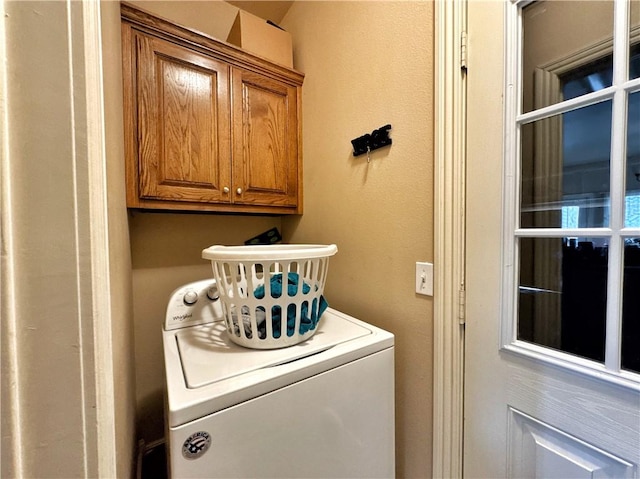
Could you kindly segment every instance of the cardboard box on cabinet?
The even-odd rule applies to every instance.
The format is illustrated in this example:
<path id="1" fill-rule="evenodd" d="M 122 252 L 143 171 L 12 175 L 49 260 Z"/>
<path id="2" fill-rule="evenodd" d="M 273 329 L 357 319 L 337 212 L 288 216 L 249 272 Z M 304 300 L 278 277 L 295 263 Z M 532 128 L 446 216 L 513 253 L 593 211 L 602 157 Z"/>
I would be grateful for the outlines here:
<path id="1" fill-rule="evenodd" d="M 239 10 L 228 36 L 227 42 L 237 46 L 247 51 L 275 62 L 293 69 L 292 41 L 291 35 L 287 32 L 275 26 L 270 24 L 265 20 L 242 10 Z"/>

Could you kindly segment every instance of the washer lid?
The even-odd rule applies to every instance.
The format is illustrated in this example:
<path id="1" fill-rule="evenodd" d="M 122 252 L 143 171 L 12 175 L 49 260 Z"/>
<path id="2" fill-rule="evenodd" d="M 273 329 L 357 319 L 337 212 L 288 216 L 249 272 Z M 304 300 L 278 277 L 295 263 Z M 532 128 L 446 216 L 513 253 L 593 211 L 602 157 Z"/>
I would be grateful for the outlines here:
<path id="1" fill-rule="evenodd" d="M 223 320 L 208 324 L 179 330 L 175 335 L 187 388 L 194 389 L 252 372 L 295 361 L 327 350 L 336 345 L 372 334 L 372 330 L 362 325 L 337 316 L 328 311 L 323 315 L 318 327 L 318 331 L 310 338 L 296 345 L 280 349 L 266 350 L 249 349 L 238 345 L 229 340 Z"/>

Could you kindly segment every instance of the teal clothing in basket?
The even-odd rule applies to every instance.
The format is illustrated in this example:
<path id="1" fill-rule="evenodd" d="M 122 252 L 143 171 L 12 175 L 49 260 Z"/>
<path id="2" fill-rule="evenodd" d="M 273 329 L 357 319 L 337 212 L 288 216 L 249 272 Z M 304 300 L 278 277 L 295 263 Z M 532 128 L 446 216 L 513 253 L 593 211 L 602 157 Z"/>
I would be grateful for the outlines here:
<path id="1" fill-rule="evenodd" d="M 311 306 L 311 314 L 309 314 L 309 305 L 307 301 L 302 304 L 300 313 L 301 319 L 299 329 L 299 334 L 303 334 L 316 328 L 318 322 L 321 316 L 328 306 L 327 302 L 321 294 L 319 306 L 316 299 L 313 300 Z M 273 337 L 278 338 L 281 334 L 281 324 L 282 314 L 280 306 L 272 306 L 272 315 Z M 278 298 L 282 296 L 283 286 L 283 274 L 277 274 L 272 277 L 270 282 L 271 290 L 271 297 Z M 296 317 L 296 304 L 290 304 L 287 308 L 287 336 L 293 336 L 294 332 Z M 299 274 L 291 272 L 288 273 L 287 290 L 288 296 L 293 297 L 298 292 L 299 282 Z M 265 289 L 264 285 L 260 285 L 254 292 L 254 296 L 259 299 L 265 298 Z M 266 334 L 266 325 L 264 321 L 259 329 L 259 338 Z M 307 294 L 311 290 L 311 286 L 303 281 L 302 288 L 303 293 Z"/>

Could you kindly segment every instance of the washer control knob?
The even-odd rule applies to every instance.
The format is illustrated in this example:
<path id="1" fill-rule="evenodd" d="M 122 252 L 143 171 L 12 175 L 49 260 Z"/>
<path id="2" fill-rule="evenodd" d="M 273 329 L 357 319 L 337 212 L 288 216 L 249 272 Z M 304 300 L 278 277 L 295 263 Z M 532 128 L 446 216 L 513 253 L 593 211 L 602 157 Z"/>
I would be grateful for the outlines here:
<path id="1" fill-rule="evenodd" d="M 214 301 L 219 299 L 219 293 L 217 288 L 215 285 L 210 287 L 207 291 L 207 296 L 210 300 Z"/>
<path id="2" fill-rule="evenodd" d="M 192 305 L 196 303 L 198 299 L 198 295 L 196 291 L 192 290 L 187 290 L 189 291 L 186 291 L 183 297 L 183 300 L 186 305 Z"/>

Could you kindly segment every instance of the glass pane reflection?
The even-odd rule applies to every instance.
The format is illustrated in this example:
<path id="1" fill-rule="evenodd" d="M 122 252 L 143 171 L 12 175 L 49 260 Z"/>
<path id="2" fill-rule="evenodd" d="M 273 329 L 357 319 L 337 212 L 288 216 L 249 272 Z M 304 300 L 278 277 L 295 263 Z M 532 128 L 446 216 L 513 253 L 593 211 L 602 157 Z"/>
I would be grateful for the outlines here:
<path id="1" fill-rule="evenodd" d="M 608 247 L 604 239 L 574 238 L 520 238 L 520 273 L 518 303 L 518 339 L 563 351 L 600 362 L 604 362 L 607 284 Z"/>
<path id="2" fill-rule="evenodd" d="M 561 76 L 560 77 L 562 94 L 563 100 L 567 100 L 596 91 L 600 90 L 612 85 L 613 73 L 613 55 L 608 55 L 604 57 L 577 68 Z"/>
<path id="3" fill-rule="evenodd" d="M 562 61 L 591 46 L 599 43 L 604 38 L 613 38 L 613 1 L 601 1 L 577 2 L 544 0 L 535 2 L 523 8 L 523 112 L 527 112 L 556 103 L 564 99 L 558 79 L 564 67 L 560 66 Z M 584 81 L 593 83 L 589 86 L 590 92 L 611 86 L 611 72 L 599 65 L 594 72 L 589 73 Z M 590 70 L 589 64 L 580 66 L 579 70 L 583 68 Z M 599 59 L 594 62 L 598 65 Z"/>
<path id="4" fill-rule="evenodd" d="M 527 124 L 522 126 L 521 191 L 521 228 L 549 227 L 566 228 L 606 227 L 609 223 L 611 122 L 611 100 Z"/>
<path id="5" fill-rule="evenodd" d="M 629 95 L 628 111 L 627 140 L 627 164 L 626 187 L 625 210 L 625 226 L 628 227 L 640 228 L 640 91 Z"/>
<path id="6" fill-rule="evenodd" d="M 625 241 L 624 264 L 623 305 L 622 330 L 622 368 L 640 373 L 640 253 L 640 238 L 630 238 Z"/>

